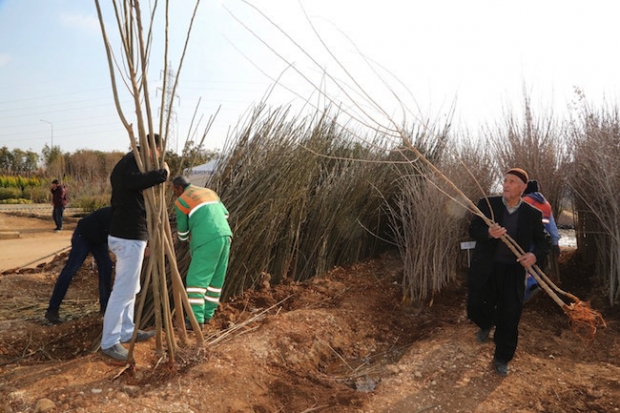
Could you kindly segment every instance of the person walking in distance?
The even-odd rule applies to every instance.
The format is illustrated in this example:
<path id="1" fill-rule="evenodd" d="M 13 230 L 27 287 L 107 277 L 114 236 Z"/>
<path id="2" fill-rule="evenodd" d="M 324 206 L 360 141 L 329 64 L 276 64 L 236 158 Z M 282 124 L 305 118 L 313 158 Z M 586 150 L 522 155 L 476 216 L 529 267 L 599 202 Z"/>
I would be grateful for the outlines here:
<path id="1" fill-rule="evenodd" d="M 72 237 L 71 248 L 68 259 L 57 280 L 45 314 L 46 320 L 52 324 L 58 324 L 63 322 L 59 315 L 59 309 L 74 275 L 75 275 L 89 254 L 92 254 L 97 264 L 99 280 L 99 291 L 100 313 L 104 315 L 111 291 L 111 278 L 113 265 L 108 248 L 108 236 L 111 213 L 111 207 L 105 207 L 97 210 L 79 220 Z"/>
<path id="2" fill-rule="evenodd" d="M 135 298 L 140 290 L 140 274 L 148 238 L 145 202 L 141 191 L 167 181 L 169 174 L 169 167 L 164 163 L 164 168 L 144 172 L 140 171 L 133 152 L 129 152 L 114 166 L 110 179 L 112 187 L 111 205 L 112 209 L 108 240 L 109 247 L 116 257 L 116 272 L 112 291 L 104 317 L 101 344 L 102 352 L 113 359 L 124 361 L 128 356 L 128 351 L 121 343 L 130 341 L 134 331 L 134 310 Z M 151 151 L 151 157 L 159 156 L 162 141 L 156 133 L 153 137 L 156 145 Z M 136 341 L 144 341 L 153 336 L 156 332 L 138 330 Z"/>
<path id="3" fill-rule="evenodd" d="M 174 205 L 176 214 L 177 230 L 178 237 L 182 241 L 189 241 L 191 260 L 186 279 L 186 290 L 192 310 L 200 327 L 209 322 L 218 306 L 224 282 L 228 264 L 232 233 L 231 229 L 227 221 L 229 213 L 219 197 L 213 190 L 192 185 L 185 177 L 180 176 L 173 179 L 172 183 L 174 194 L 178 197 Z M 186 327 L 191 330 L 191 326 L 186 319 Z"/>
<path id="4" fill-rule="evenodd" d="M 543 226 L 541 212 L 522 200 L 521 196 L 526 188 L 528 174 L 521 168 L 512 168 L 505 173 L 503 185 L 503 195 L 479 199 L 477 207 L 484 215 L 495 222 L 492 226 L 488 226 L 481 217 L 475 215 L 470 223 L 469 234 L 476 242 L 468 275 L 467 315 L 478 327 L 477 340 L 482 343 L 487 339 L 493 326 L 496 327 L 494 335 L 495 350 L 493 360 L 494 370 L 498 375 L 508 375 L 508 364 L 513 358 L 517 347 L 518 335 L 518 327 L 523 307 L 526 269 L 537 263 L 543 261 L 550 249 L 549 237 Z M 501 239 L 505 235 L 511 236 L 525 253 L 518 258 Z"/>
<path id="5" fill-rule="evenodd" d="M 53 211 L 53 218 L 56 226 L 55 228 L 55 232 L 60 232 L 63 228 L 63 220 L 64 210 L 68 202 L 67 195 L 67 191 L 65 186 L 59 183 L 58 179 L 53 179 L 51 186 L 52 199 Z"/>

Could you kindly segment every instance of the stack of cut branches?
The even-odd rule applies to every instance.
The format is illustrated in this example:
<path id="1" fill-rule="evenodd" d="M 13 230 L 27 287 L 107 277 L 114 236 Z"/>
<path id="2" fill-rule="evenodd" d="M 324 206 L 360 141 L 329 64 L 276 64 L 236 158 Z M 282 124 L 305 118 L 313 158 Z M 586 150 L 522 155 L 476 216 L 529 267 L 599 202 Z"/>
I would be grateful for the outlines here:
<path id="1" fill-rule="evenodd" d="M 113 92 L 118 114 L 128 133 L 130 142 L 138 166 L 141 172 L 163 168 L 165 161 L 165 147 L 170 118 L 169 107 L 173 102 L 166 102 L 167 90 L 170 86 L 173 97 L 177 84 L 169 85 L 164 78 L 158 133 L 163 138 L 163 150 L 158 153 L 154 137 L 155 131 L 148 80 L 148 62 L 151 51 L 153 17 L 156 10 L 149 11 L 151 22 L 148 26 L 148 32 L 145 41 L 142 19 L 142 12 L 139 1 L 112 1 L 121 42 L 122 59 L 115 58 L 107 33 L 99 1 L 95 0 L 99 20 L 107 56 Z M 142 292 L 137 304 L 135 325 L 140 326 L 145 300 L 151 287 L 157 333 L 156 338 L 157 353 L 164 355 L 163 339 L 166 339 L 168 362 L 174 367 L 177 345 L 172 317 L 176 313 L 176 326 L 180 336 L 180 341 L 184 346 L 188 341 L 184 319 L 184 309 L 196 334 L 198 345 L 204 345 L 204 339 L 189 304 L 177 266 L 166 206 L 165 185 L 160 185 L 143 191 L 146 206 L 150 253 L 143 268 L 142 281 Z M 128 122 L 121 107 L 115 73 L 119 72 L 133 99 L 134 109 L 137 120 L 137 138 L 133 124 Z M 168 72 L 168 24 L 165 28 L 164 73 Z M 136 327 L 129 349 L 128 361 L 134 364 L 133 351 L 138 329 Z M 170 273 L 174 311 L 170 305 L 168 285 L 166 278 L 167 270 L 166 263 Z M 124 73 L 118 66 L 116 71 L 114 66 L 120 61 L 125 62 Z M 180 71 L 185 53 L 184 49 L 177 73 Z M 192 24 L 198 3 L 197 1 L 192 18 Z M 188 40 L 191 29 L 191 22 L 187 34 Z M 164 113 L 168 113 L 168 118 L 164 119 Z"/>

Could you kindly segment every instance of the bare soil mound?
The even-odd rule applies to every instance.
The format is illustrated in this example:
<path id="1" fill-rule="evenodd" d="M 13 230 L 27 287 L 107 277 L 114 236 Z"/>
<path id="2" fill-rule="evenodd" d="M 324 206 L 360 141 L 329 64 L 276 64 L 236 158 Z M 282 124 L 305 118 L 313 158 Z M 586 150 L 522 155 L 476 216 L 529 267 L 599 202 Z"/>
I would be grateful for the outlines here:
<path id="1" fill-rule="evenodd" d="M 64 262 L 64 255 L 36 269 L 0 275 L 0 412 L 257 412 L 369 412 L 384 413 L 441 412 L 553 412 L 620 412 L 620 339 L 618 311 L 607 308 L 602 300 L 593 300 L 592 306 L 602 312 L 609 327 L 597 332 L 593 341 L 583 341 L 569 329 L 567 316 L 547 296 L 538 296 L 526 306 L 521 324 L 519 346 L 508 377 L 499 377 L 491 370 L 492 341 L 479 345 L 475 339 L 475 326 L 466 319 L 464 276 L 432 299 L 432 305 L 413 307 L 401 303 L 402 262 L 396 254 L 387 254 L 379 259 L 336 270 L 305 283 L 290 283 L 248 292 L 225 303 L 205 330 L 208 345 L 201 349 L 191 345 L 181 350 L 173 368 L 156 351 L 155 340 L 135 344 L 136 366 L 129 370 L 96 351 L 103 321 L 98 313 L 96 271 L 88 260 L 74 279 L 60 312 L 68 321 L 58 326 L 45 325 L 43 315 L 56 278 Z M 567 252 L 562 257 L 563 287 L 586 299 L 594 294 L 596 283 L 583 283 L 577 256 Z"/>

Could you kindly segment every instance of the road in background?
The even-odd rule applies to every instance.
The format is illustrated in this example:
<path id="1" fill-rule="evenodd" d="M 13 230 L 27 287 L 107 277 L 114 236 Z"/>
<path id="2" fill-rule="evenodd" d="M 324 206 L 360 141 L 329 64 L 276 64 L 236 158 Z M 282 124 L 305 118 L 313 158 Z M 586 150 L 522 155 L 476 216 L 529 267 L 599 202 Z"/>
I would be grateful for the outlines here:
<path id="1" fill-rule="evenodd" d="M 72 234 L 78 219 L 73 216 L 74 211 L 67 210 L 64 228 L 62 232 L 54 232 L 54 224 L 51 215 L 51 206 L 31 206 L 27 208 L 23 206 L 4 205 L 0 207 L 0 232 L 11 232 L 16 231 L 20 233 L 20 238 L 12 239 L 0 239 L 0 271 L 21 267 L 34 267 L 41 263 L 51 261 L 56 253 L 70 247 Z"/>
<path id="2" fill-rule="evenodd" d="M 66 248 L 70 247 L 71 243 L 70 238 L 73 231 L 64 231 L 64 233 L 54 234 L 53 236 L 42 238 L 24 238 L 9 240 L 0 240 L 0 272 L 10 269 L 17 268 L 33 268 L 42 263 L 52 261 L 56 253 L 62 252 Z"/>

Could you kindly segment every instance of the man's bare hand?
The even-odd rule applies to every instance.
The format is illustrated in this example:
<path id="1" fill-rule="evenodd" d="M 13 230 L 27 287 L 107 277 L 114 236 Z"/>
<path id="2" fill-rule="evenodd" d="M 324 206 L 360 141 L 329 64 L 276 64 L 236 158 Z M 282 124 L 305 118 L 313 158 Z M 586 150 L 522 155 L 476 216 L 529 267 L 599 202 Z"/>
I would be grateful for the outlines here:
<path id="1" fill-rule="evenodd" d="M 529 252 L 528 252 L 524 254 L 519 258 L 517 260 L 523 267 L 528 268 L 532 266 L 536 263 L 536 257 L 533 253 Z"/>
<path id="2" fill-rule="evenodd" d="M 170 178 L 170 170 L 168 165 L 167 162 L 164 162 L 163 167 L 167 172 L 167 178 L 165 179 L 169 180 Z"/>
<path id="3" fill-rule="evenodd" d="M 507 233 L 507 232 L 506 228 L 502 227 L 497 224 L 493 224 L 493 225 L 489 227 L 489 231 L 488 232 L 490 237 L 496 239 L 500 238 Z"/>

